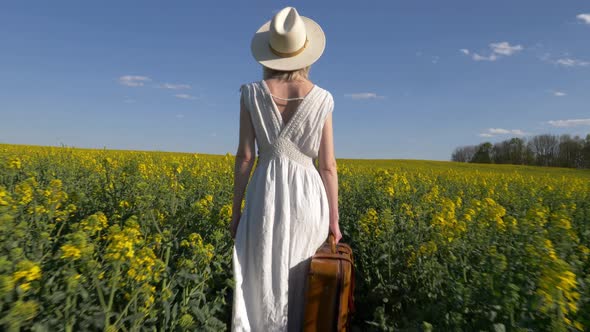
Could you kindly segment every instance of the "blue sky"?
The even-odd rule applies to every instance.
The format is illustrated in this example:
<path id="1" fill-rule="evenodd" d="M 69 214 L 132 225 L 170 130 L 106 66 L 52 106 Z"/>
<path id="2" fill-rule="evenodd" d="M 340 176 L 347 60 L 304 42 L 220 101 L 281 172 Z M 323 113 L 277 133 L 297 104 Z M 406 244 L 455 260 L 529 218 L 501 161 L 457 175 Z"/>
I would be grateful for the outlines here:
<path id="1" fill-rule="evenodd" d="M 549 1 L 530 0 L 510 1 L 305 1 L 141 1 L 20 1 L 0 3 L 0 142 L 7 143 L 118 149 L 155 150 L 224 154 L 237 152 L 239 116 L 239 85 L 262 78 L 260 66 L 250 55 L 250 41 L 255 31 L 281 8 L 294 5 L 301 15 L 317 20 L 326 33 L 326 50 L 310 71 L 312 81 L 331 92 L 335 98 L 334 127 L 336 158 L 380 158 L 448 160 L 455 146 L 547 133 L 585 136 L 590 130 L 590 2 L 579 0 Z"/>

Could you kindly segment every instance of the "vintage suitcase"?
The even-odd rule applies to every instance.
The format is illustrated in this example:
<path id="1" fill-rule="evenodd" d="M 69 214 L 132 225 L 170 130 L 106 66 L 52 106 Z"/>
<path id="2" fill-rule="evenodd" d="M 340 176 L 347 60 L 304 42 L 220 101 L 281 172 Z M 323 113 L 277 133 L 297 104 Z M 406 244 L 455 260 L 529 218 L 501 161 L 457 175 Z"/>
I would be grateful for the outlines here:
<path id="1" fill-rule="evenodd" d="M 350 331 L 350 325 L 351 315 L 355 312 L 354 301 L 354 262 L 351 248 L 348 244 L 342 243 L 335 244 L 334 237 L 331 232 L 327 240 L 317 251 L 312 258 L 309 268 L 305 294 L 304 332 L 316 331 L 323 332 Z"/>

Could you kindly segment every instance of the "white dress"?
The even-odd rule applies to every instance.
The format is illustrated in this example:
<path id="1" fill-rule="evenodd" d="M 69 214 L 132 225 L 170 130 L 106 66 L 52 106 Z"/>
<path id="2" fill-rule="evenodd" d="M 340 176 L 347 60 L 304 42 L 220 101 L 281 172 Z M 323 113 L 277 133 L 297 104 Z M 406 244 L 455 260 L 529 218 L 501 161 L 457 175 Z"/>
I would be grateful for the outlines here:
<path id="1" fill-rule="evenodd" d="M 300 331 L 302 327 L 306 280 L 311 257 L 327 238 L 329 231 L 329 211 L 327 195 L 320 175 L 311 158 L 317 158 L 323 126 L 329 113 L 333 111 L 333 98 L 330 92 L 316 85 L 300 102 L 294 114 L 285 125 L 265 80 L 244 84 L 240 88 L 254 127 L 258 149 L 258 162 L 245 193 L 245 204 L 237 230 L 233 250 L 233 270 L 235 282 L 232 317 L 232 331 Z"/>

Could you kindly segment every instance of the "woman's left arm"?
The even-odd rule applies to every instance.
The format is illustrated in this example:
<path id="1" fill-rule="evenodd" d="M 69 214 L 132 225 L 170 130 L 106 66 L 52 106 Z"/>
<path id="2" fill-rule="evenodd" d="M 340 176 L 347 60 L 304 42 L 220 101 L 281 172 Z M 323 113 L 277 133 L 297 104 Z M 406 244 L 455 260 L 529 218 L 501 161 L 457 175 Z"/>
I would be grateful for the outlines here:
<path id="1" fill-rule="evenodd" d="M 234 194 L 232 212 L 232 226 L 231 224 L 232 237 L 234 237 L 241 214 L 241 206 L 246 187 L 248 183 L 251 171 L 255 162 L 255 134 L 249 111 L 247 109 L 244 100 L 244 93 L 240 99 L 239 143 L 235 158 L 234 177 Z"/>

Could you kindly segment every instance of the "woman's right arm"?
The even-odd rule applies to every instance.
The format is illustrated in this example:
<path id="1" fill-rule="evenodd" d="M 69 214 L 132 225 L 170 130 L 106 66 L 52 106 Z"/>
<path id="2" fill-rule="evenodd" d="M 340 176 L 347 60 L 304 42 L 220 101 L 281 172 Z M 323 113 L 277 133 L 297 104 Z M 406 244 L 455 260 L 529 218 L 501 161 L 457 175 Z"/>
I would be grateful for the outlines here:
<path id="1" fill-rule="evenodd" d="M 339 225 L 338 200 L 338 184 L 337 165 L 334 152 L 333 135 L 332 114 L 331 110 L 326 117 L 325 123 L 322 130 L 322 134 L 319 151 L 318 150 L 319 167 L 319 171 L 326 190 L 329 206 L 330 232 L 334 235 L 336 243 L 338 243 L 342 236 L 340 232 Z"/>

